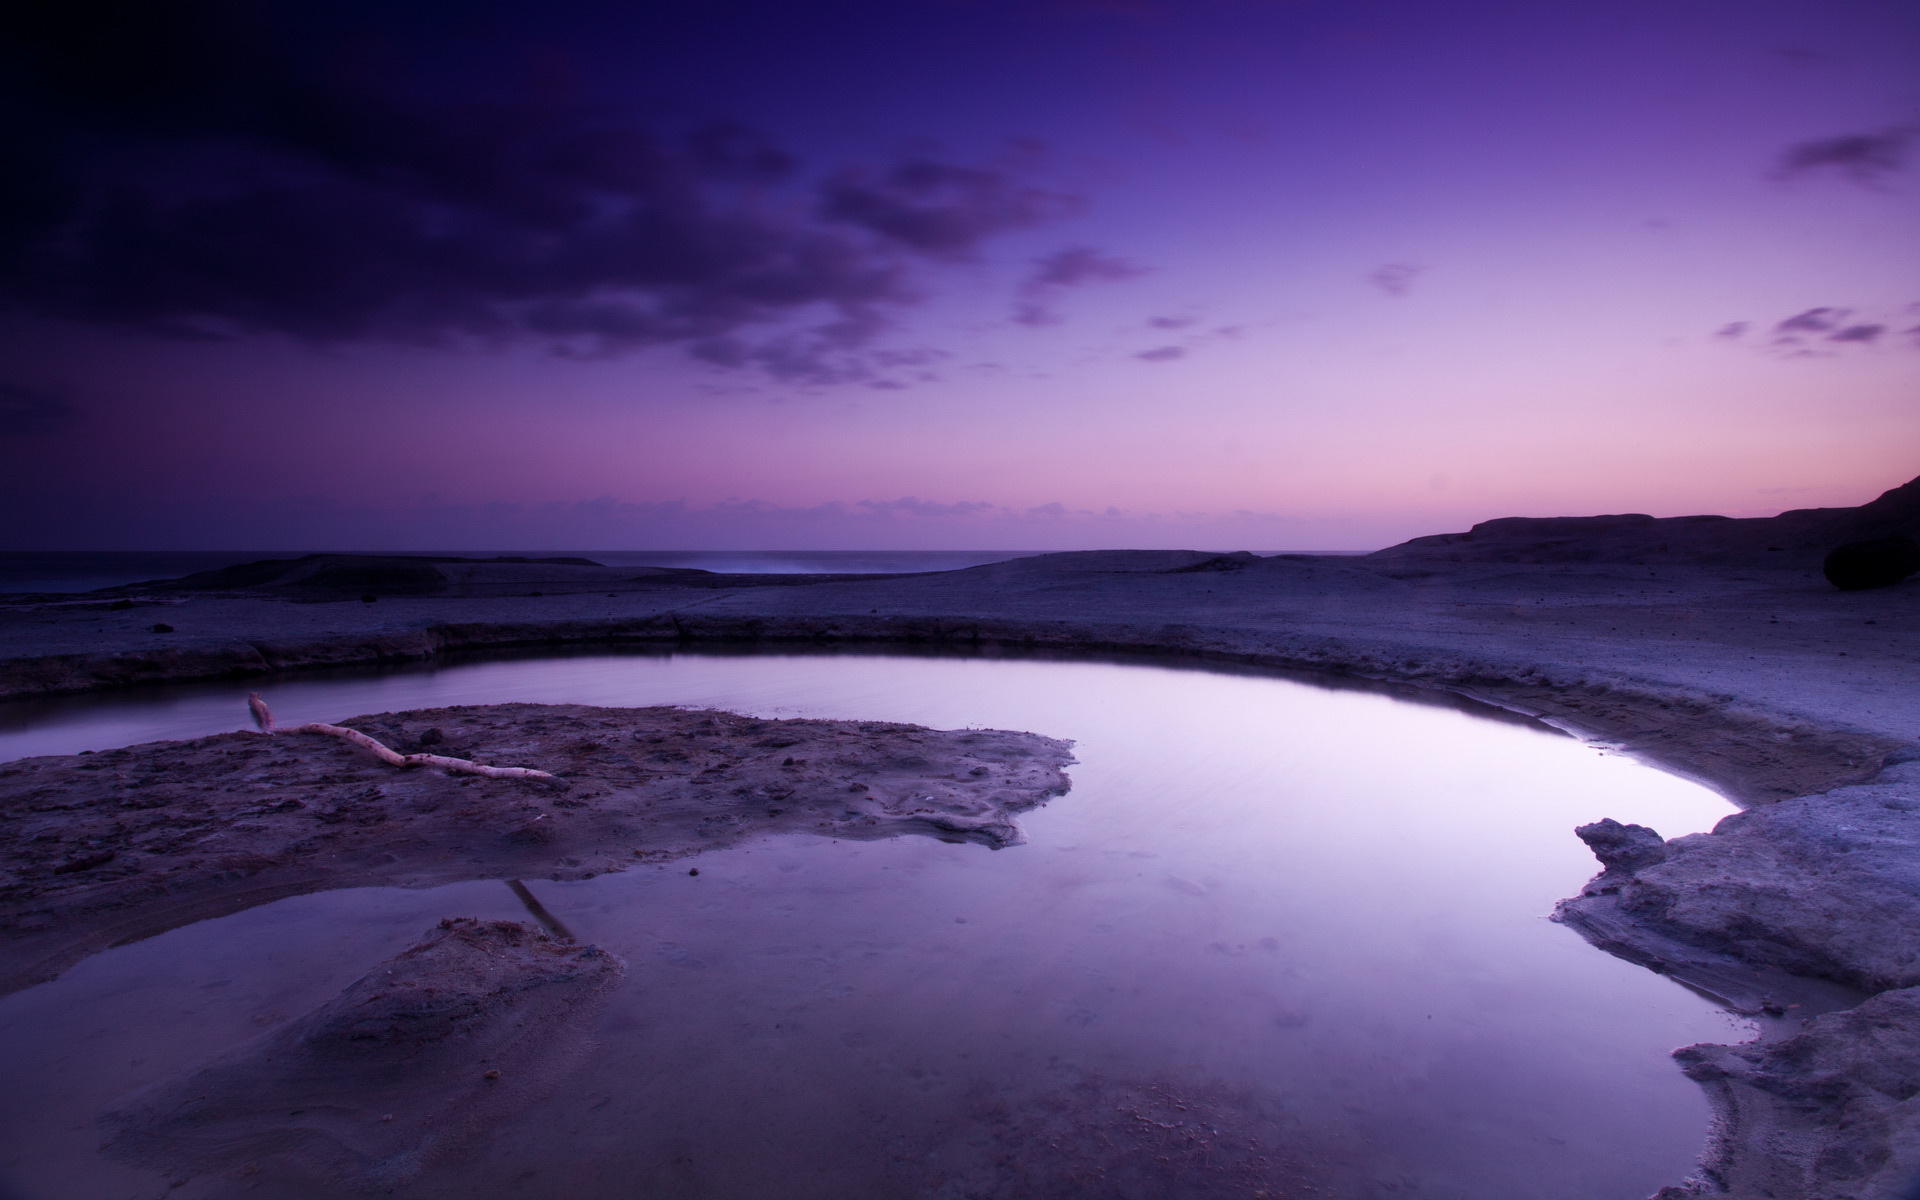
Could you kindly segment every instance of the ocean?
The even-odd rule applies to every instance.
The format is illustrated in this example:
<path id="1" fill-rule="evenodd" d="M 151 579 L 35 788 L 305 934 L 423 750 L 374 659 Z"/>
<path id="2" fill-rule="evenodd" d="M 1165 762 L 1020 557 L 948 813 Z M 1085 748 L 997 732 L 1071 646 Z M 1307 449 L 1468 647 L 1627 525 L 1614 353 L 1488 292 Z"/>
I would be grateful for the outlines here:
<path id="1" fill-rule="evenodd" d="M 353 553 L 427 554 L 477 558 L 504 556 L 587 558 L 611 566 L 649 566 L 691 568 L 723 573 L 809 574 L 822 573 L 881 574 L 953 570 L 1026 556 L 1036 551 L 703 551 L 507 550 L 427 550 Z M 314 551 L 300 550 L 133 552 L 0 552 L 0 593 L 72 593 L 162 579 L 267 559 L 295 558 Z"/>
<path id="2" fill-rule="evenodd" d="M 359 554 L 432 555 L 483 558 L 502 556 L 587 558 L 609 566 L 649 566 L 699 569 L 719 573 L 764 574 L 889 574 L 955 570 L 1039 554 L 1047 551 L 714 551 L 522 550 L 482 550 L 341 551 Z M 0 551 L 0 594 L 33 593 L 73 593 L 163 579 L 261 560 L 295 558 L 316 551 L 302 550 L 252 551 L 103 552 Z M 1311 551 L 1323 555 L 1366 553 L 1365 551 Z"/>

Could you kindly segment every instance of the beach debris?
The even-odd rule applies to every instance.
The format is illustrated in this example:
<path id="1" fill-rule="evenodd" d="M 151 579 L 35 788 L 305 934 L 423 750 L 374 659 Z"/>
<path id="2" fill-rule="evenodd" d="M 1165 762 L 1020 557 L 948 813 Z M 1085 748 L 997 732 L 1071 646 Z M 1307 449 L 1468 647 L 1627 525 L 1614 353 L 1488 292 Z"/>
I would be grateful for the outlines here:
<path id="1" fill-rule="evenodd" d="M 399 767 L 433 766 L 453 773 L 470 774 L 491 778 L 557 779 L 551 773 L 531 768 L 490 766 L 464 759 L 426 753 L 401 754 L 366 734 L 346 727 L 316 722 L 287 727 L 278 727 L 269 707 L 258 692 L 249 693 L 248 707 L 257 727 L 268 735 L 295 733 L 318 733 L 343 739 L 368 750 L 385 763 Z"/>
<path id="2" fill-rule="evenodd" d="M 551 937 L 562 943 L 574 943 L 578 940 L 571 930 L 545 907 L 520 880 L 507 880 L 508 888 Z"/>

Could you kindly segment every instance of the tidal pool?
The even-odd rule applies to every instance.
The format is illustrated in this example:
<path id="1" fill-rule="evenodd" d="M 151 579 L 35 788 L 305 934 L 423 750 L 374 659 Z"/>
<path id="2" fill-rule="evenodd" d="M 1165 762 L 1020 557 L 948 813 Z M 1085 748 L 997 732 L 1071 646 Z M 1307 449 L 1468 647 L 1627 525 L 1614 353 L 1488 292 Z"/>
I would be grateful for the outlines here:
<path id="1" fill-rule="evenodd" d="M 469 1142 L 399 1195 L 425 1197 L 1041 1200 L 1045 1197 L 1636 1200 L 1688 1174 L 1707 1134 L 1707 1103 L 1667 1058 L 1677 1045 L 1743 1039 L 1747 1025 L 1677 985 L 1594 950 L 1545 915 L 1598 868 L 1571 828 L 1606 815 L 1673 834 L 1706 829 L 1733 809 L 1709 790 L 1532 724 L 1370 690 L 1160 664 L 943 656 L 676 653 L 507 660 L 269 684 L 276 713 L 287 723 L 436 705 L 517 701 L 717 707 L 768 717 L 856 718 L 1026 730 L 1076 741 L 1073 792 L 1021 817 L 1028 843 L 999 852 L 914 837 L 870 844 L 786 836 L 577 883 L 525 882 L 555 920 L 630 964 L 578 1071 L 507 1124 Z M 170 1193 L 168 1179 L 104 1159 L 95 1115 L 127 1092 L 192 1068 L 320 1004 L 448 915 L 528 919 L 522 900 L 501 881 L 424 890 L 350 889 L 295 898 L 116 948 L 0 1005 L 0 1198 L 240 1196 L 245 1178 L 200 1179 Z M 0 714 L 0 758 L 73 751 L 240 727 L 245 684 L 16 707 Z"/>

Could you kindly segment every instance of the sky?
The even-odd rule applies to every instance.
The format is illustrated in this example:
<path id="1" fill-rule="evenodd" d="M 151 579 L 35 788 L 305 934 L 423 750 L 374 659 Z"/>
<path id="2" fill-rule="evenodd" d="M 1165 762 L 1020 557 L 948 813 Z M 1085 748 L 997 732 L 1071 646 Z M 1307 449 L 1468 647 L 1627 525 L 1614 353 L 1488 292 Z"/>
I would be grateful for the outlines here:
<path id="1" fill-rule="evenodd" d="M 0 18 L 0 154 L 0 549 L 1369 549 L 1499 516 L 1634 512 L 1751 515 L 1864 501 L 1920 473 L 1920 13 L 1908 0 L 1424 0 L 819 0 L 815 2 L 23 0 Z"/>

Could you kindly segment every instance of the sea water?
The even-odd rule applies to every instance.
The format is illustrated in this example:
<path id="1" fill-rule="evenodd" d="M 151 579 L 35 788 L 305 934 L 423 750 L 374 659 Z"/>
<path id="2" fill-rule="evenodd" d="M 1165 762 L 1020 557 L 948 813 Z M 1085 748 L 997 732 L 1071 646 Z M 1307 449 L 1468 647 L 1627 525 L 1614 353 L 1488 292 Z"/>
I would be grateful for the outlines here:
<path id="1" fill-rule="evenodd" d="M 999 852 L 916 837 L 866 844 L 790 835 L 583 882 L 525 881 L 533 896 L 578 936 L 622 956 L 629 968 L 571 1079 L 428 1172 L 411 1196 L 819 1198 L 870 1197 L 1406 1197 L 1487 1200 L 1636 1200 L 1688 1174 L 1708 1129 L 1705 1099 L 1667 1057 L 1678 1045 L 1742 1039 L 1746 1025 L 1673 983 L 1595 950 L 1545 915 L 1597 869 L 1571 827 L 1606 815 L 1676 834 L 1707 828 L 1732 808 L 1706 789 L 1530 723 L 1384 692 L 1158 663 L 944 655 L 674 653 L 524 659 L 273 683 L 267 694 L 286 722 L 435 705 L 508 701 L 716 706 L 766 717 L 836 717 L 1026 730 L 1075 741 L 1072 792 L 1020 818 L 1027 842 Z M 158 1196 L 164 1179 L 101 1157 L 95 1115 L 131 1090 L 185 1071 L 319 1005 L 448 916 L 530 919 L 501 880 L 425 890 L 357 889 L 297 897 L 106 952 L 0 1006 L 0 1196 Z M 146 726 L 124 699 L 98 705 L 112 719 L 89 726 L 83 707 L 15 708 L 1 756 L 239 727 L 246 685 L 154 690 Z"/>

